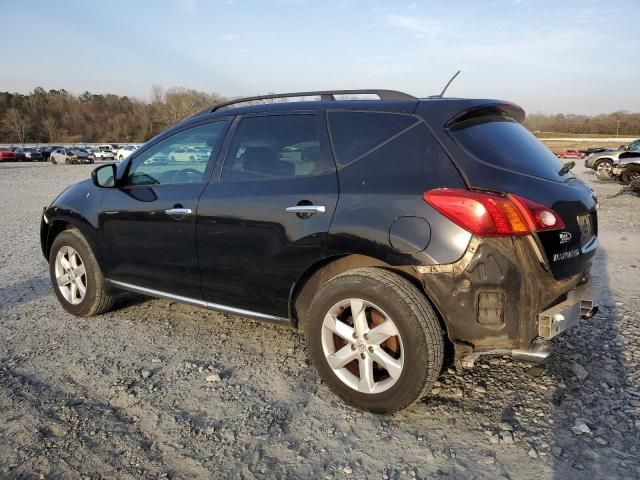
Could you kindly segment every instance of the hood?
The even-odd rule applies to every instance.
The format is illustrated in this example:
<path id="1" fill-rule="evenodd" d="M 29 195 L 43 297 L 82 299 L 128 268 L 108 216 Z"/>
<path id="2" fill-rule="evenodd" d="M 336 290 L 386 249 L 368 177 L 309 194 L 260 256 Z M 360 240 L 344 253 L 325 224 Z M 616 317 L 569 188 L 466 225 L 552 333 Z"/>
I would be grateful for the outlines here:
<path id="1" fill-rule="evenodd" d="M 623 150 L 619 149 L 618 150 L 614 150 L 605 152 L 600 152 L 591 154 L 588 158 L 591 159 L 595 159 L 603 157 L 611 157 L 615 158 L 622 153 L 627 152 L 627 150 Z"/>

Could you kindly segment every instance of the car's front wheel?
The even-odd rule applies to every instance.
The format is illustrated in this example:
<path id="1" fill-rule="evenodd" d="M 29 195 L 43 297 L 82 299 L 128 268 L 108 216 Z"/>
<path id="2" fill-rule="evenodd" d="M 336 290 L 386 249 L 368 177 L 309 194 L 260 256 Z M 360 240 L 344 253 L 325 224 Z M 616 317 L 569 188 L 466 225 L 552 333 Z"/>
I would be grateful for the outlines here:
<path id="1" fill-rule="evenodd" d="M 323 380 L 333 392 L 354 406 L 377 413 L 385 413 L 400 410 L 421 399 L 439 375 L 443 361 L 444 338 L 436 315 L 426 298 L 411 282 L 396 274 L 379 268 L 361 268 L 344 273 L 327 282 L 316 295 L 309 310 L 307 338 L 311 358 Z"/>
<path id="2" fill-rule="evenodd" d="M 596 172 L 601 174 L 601 176 L 611 176 L 612 170 L 612 162 L 608 160 L 604 160 L 599 162 L 595 165 L 595 168 Z"/>
<path id="3" fill-rule="evenodd" d="M 54 240 L 49 255 L 50 277 L 57 298 L 65 310 L 77 316 L 89 317 L 108 311 L 113 304 L 114 296 L 107 292 L 103 275 L 89 246 L 80 232 L 74 229 L 68 229 L 59 234 Z"/>

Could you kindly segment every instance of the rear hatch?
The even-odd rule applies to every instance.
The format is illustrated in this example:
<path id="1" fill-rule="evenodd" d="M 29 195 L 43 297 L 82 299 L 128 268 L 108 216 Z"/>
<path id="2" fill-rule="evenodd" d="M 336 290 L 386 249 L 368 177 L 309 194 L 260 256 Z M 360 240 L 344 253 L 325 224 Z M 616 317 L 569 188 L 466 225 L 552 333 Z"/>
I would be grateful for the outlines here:
<path id="1" fill-rule="evenodd" d="M 555 211 L 563 220 L 565 228 L 535 233 L 535 235 L 554 276 L 559 279 L 568 277 L 589 270 L 597 245 L 597 232 L 596 197 L 588 186 L 570 172 L 561 172 L 564 164 L 544 145 L 519 123 L 524 117 L 524 112 L 514 104 L 495 103 L 475 106 L 449 118 L 445 125 L 435 129 L 460 169 L 470 188 L 474 189 L 515 194 L 543 205 Z"/>

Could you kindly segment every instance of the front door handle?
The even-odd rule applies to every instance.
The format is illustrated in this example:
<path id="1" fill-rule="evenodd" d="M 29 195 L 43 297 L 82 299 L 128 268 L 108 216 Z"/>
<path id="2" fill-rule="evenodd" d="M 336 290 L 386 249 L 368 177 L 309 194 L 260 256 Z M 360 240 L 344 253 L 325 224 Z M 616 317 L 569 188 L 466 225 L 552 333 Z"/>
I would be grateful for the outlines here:
<path id="1" fill-rule="evenodd" d="M 310 214 L 310 215 L 318 213 L 325 213 L 326 211 L 325 206 L 307 205 L 296 205 L 298 206 L 286 207 L 286 211 L 290 213 L 303 214 Z"/>
<path id="2" fill-rule="evenodd" d="M 172 209 L 167 209 L 163 212 L 168 215 L 175 216 L 181 216 L 188 215 L 192 214 L 192 209 L 188 208 L 170 208 Z"/>

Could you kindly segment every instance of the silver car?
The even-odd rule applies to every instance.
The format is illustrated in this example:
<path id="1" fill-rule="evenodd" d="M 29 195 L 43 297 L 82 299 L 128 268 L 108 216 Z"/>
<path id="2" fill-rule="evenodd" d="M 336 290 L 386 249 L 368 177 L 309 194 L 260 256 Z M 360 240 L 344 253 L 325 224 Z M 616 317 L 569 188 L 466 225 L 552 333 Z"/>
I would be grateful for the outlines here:
<path id="1" fill-rule="evenodd" d="M 607 177 L 613 174 L 612 169 L 621 159 L 640 157 L 640 138 L 630 143 L 626 148 L 617 150 L 593 154 L 585 159 L 585 167 L 596 170 L 599 176 Z"/>
<path id="2" fill-rule="evenodd" d="M 612 175 L 616 178 L 620 180 L 625 184 L 631 184 L 632 181 L 640 179 L 640 152 L 635 152 L 639 154 L 637 157 L 629 157 L 621 159 L 612 168 Z"/>

